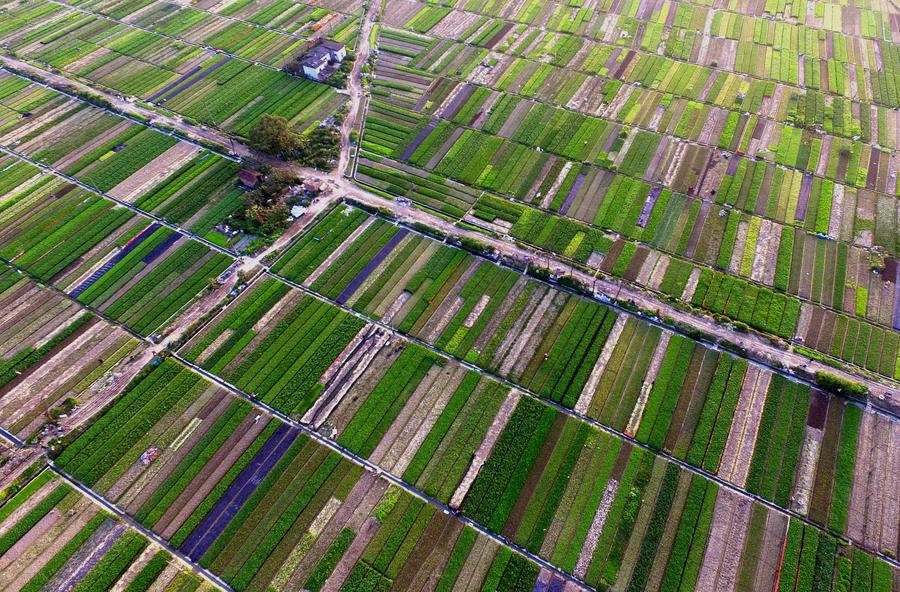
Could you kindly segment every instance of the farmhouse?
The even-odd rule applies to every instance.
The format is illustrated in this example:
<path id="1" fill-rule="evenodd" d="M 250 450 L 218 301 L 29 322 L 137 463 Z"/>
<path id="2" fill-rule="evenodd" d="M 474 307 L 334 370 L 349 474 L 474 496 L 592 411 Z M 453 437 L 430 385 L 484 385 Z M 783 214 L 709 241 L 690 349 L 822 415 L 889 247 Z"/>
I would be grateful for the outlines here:
<path id="1" fill-rule="evenodd" d="M 346 56 L 346 49 L 343 44 L 330 40 L 326 40 L 321 43 L 312 49 L 300 60 L 300 64 L 303 74 L 309 78 L 318 81 L 322 81 L 330 77 L 340 66 Z"/>
<path id="2" fill-rule="evenodd" d="M 263 176 L 260 172 L 254 170 L 242 168 L 238 172 L 238 180 L 241 187 L 248 189 L 255 189 L 259 184 Z"/>

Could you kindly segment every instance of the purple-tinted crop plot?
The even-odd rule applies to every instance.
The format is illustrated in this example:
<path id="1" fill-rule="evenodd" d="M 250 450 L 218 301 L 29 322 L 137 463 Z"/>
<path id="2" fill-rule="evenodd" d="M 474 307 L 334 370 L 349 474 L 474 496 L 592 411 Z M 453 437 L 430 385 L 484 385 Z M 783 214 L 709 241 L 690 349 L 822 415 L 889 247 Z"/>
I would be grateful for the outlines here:
<path id="1" fill-rule="evenodd" d="M 282 424 L 276 430 L 224 494 L 182 545 L 181 550 L 193 560 L 199 560 L 204 554 L 291 445 L 299 434 L 298 430 Z"/>
<path id="2" fill-rule="evenodd" d="M 636 225 L 642 228 L 646 228 L 654 208 L 662 191 L 662 188 L 658 186 L 654 186 L 650 190 L 647 197 Z"/>
<path id="3" fill-rule="evenodd" d="M 405 229 L 400 229 L 379 251 L 375 256 L 359 273 L 341 293 L 337 298 L 337 303 L 344 304 L 362 284 L 377 267 L 391 252 L 409 232 Z"/>
<path id="4" fill-rule="evenodd" d="M 176 87 L 183 83 L 202 69 L 201 66 L 196 66 L 186 73 L 148 98 L 148 102 L 154 102 Z"/>
<path id="5" fill-rule="evenodd" d="M 574 200 L 581 188 L 585 180 L 586 176 L 586 172 L 580 172 L 570 190 L 560 209 L 560 213 L 563 215 L 567 214 Z"/>
<path id="6" fill-rule="evenodd" d="M 146 264 L 149 264 L 159 257 L 176 242 L 180 239 L 180 234 L 174 233 L 167 237 L 144 257 L 142 261 Z"/>
<path id="7" fill-rule="evenodd" d="M 433 120 L 428 123 L 411 143 L 407 147 L 401 155 L 400 160 L 408 160 L 412 155 L 438 125 L 438 120 Z"/>
<path id="8" fill-rule="evenodd" d="M 77 298 L 93 284 L 97 281 L 132 251 L 142 243 L 158 229 L 160 228 L 160 224 L 153 223 L 140 233 L 129 241 L 120 251 L 107 262 L 93 273 L 89 278 L 70 292 L 70 296 Z"/>
<path id="9" fill-rule="evenodd" d="M 128 529 L 124 523 L 115 523 L 110 519 L 89 538 L 79 549 L 72 560 L 68 562 L 66 566 L 44 589 L 62 592 L 69 592 L 75 588 L 124 533 Z"/>
<path id="10" fill-rule="evenodd" d="M 477 87 L 472 84 L 466 84 L 457 94 L 450 103 L 444 110 L 441 116 L 444 119 L 452 119 L 466 102 L 470 99 Z"/>
<path id="11" fill-rule="evenodd" d="M 167 101 L 173 98 L 179 94 L 190 88 L 210 75 L 218 69 L 231 61 L 231 57 L 227 57 L 208 68 L 192 79 L 185 78 L 180 84 L 165 96 L 163 100 Z"/>

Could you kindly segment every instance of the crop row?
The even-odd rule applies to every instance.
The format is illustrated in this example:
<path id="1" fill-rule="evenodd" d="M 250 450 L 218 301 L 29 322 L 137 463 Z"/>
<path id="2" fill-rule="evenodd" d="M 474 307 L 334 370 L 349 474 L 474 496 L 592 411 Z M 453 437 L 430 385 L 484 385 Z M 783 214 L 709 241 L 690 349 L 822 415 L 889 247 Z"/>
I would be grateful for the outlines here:
<path id="1" fill-rule="evenodd" d="M 176 362 L 168 361 L 136 378 L 123 396 L 98 421 L 70 444 L 56 462 L 80 474 L 89 466 L 79 461 L 116 431 L 121 442 L 102 465 L 96 487 L 122 504 L 127 510 L 239 590 L 264 590 L 270 585 L 280 588 L 292 581 L 314 590 L 326 585 L 346 590 L 364 590 L 374 586 L 404 585 L 436 577 L 450 587 L 460 574 L 460 562 L 473 553 L 488 560 L 483 570 L 467 576 L 482 582 L 481 589 L 492 589 L 511 576 L 529 589 L 537 576 L 538 566 L 492 543 L 454 518 L 411 496 L 265 414 L 255 416 L 250 405 L 222 393 Z M 145 465 L 137 459 L 151 442 L 159 451 L 159 457 Z M 157 413 L 156 402 L 166 400 L 167 392 L 176 397 Z M 158 393 L 148 405 L 134 407 L 149 393 Z M 134 431 L 122 426 L 121 420 L 144 427 Z"/>
<path id="2" fill-rule="evenodd" d="M 327 116 L 339 103 L 333 89 L 259 64 L 233 60 L 226 67 L 212 68 L 221 59 L 202 44 L 280 64 L 293 59 L 302 42 L 282 34 L 222 19 L 225 30 L 204 39 L 172 37 L 127 25 L 117 25 L 108 35 L 96 35 L 95 29 L 106 22 L 101 15 L 75 12 L 61 5 L 44 5 L 42 11 L 27 7 L 12 12 L 2 35 L 25 57 L 52 64 L 70 76 L 82 76 L 95 85 L 147 100 L 171 86 L 176 86 L 166 98 L 165 106 L 192 119 L 223 126 L 244 137 L 263 113 L 284 115 L 302 129 Z M 167 22 L 148 14 L 143 25 L 152 29 Z M 202 63 L 196 72 L 186 71 L 183 63 Z M 31 35 L 18 35 L 23 29 L 34 30 Z M 108 67 L 115 59 L 118 67 Z"/>
<path id="3" fill-rule="evenodd" d="M 20 551 L 6 554 L 7 561 L 3 582 L 23 591 L 34 592 L 56 584 L 81 592 L 98 592 L 120 587 L 131 592 L 142 592 L 168 585 L 181 590 L 212 590 L 213 586 L 176 564 L 167 552 L 151 548 L 148 540 L 96 506 L 48 470 L 44 470 L 25 488 L 0 508 L 0 524 L 5 534 L 0 539 L 0 547 L 6 552 L 14 544 Z M 138 560 L 145 551 L 152 554 L 148 562 L 142 563 Z M 17 507 L 20 513 L 12 512 Z"/>
<path id="4" fill-rule="evenodd" d="M 715 352 L 684 337 L 669 335 L 635 318 L 617 316 L 598 303 L 568 295 L 417 235 L 397 246 L 385 260 L 373 261 L 373 254 L 363 257 L 366 234 L 348 235 L 344 245 L 320 247 L 319 242 L 303 238 L 276 265 L 276 269 L 290 269 L 294 260 L 319 261 L 331 253 L 354 253 L 354 266 L 372 269 L 365 282 L 345 302 L 368 317 L 384 319 L 400 331 L 424 339 L 441 350 L 496 373 L 555 402 L 579 412 L 712 473 L 725 469 L 729 475 L 744 432 L 732 429 L 737 413 L 741 422 L 755 390 L 761 391 L 753 456 L 746 459 L 747 487 L 786 508 L 792 495 L 806 482 L 795 473 L 809 406 L 809 389 L 776 377 L 762 377 L 743 360 Z M 833 494 L 816 494 L 818 509 L 809 511 L 811 519 L 840 533 L 846 529 L 847 486 L 842 484 Z M 840 430 L 826 430 L 827 447 L 839 447 L 841 462 L 836 462 L 837 455 L 823 454 L 817 473 L 824 484 L 830 471 L 851 474 L 855 459 L 853 434 L 843 436 Z M 388 404 L 388 400 L 360 419 L 329 412 L 340 435 L 357 422 L 380 421 Z M 317 237 L 354 215 L 341 209 L 324 217 L 306 236 Z M 452 398 L 447 417 L 438 423 L 442 434 L 462 410 L 462 401 Z M 421 479 L 423 456 L 400 466 L 411 479 Z M 402 405 L 411 386 L 396 387 L 390 405 Z M 376 440 L 353 445 L 357 451 L 372 453 L 384 432 L 379 430 Z M 416 481 L 449 499 L 451 486 Z M 331 288 L 332 293 L 345 292 L 349 279 Z M 352 429 L 353 437 L 368 438 L 369 431 Z M 322 401 L 331 400 L 332 386 L 322 390 Z M 291 279 L 302 283 L 311 266 Z M 770 446 L 762 434 L 773 434 L 777 444 Z M 375 228 L 379 225 L 362 221 L 358 228 Z M 202 343 L 209 344 L 218 331 L 206 335 Z M 393 410 L 389 417 L 407 417 Z M 322 422 L 318 404 L 314 415 Z M 263 308 L 265 298 L 254 296 Z"/>

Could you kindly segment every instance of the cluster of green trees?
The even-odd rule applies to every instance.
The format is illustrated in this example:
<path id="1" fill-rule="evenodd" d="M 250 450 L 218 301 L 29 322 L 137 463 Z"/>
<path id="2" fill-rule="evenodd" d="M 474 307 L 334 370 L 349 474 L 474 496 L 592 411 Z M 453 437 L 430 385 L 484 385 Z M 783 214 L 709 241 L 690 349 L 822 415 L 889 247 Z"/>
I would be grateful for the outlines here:
<path id="1" fill-rule="evenodd" d="M 242 206 L 233 215 L 229 221 L 234 226 L 252 234 L 267 236 L 277 235 L 285 230 L 290 224 L 290 204 L 287 198 L 291 186 L 300 183 L 301 179 L 286 171 L 270 171 L 256 188 L 241 195 Z"/>
<path id="2" fill-rule="evenodd" d="M 267 154 L 296 162 L 304 166 L 308 166 L 324 170 L 331 170 L 340 152 L 340 133 L 337 127 L 342 121 L 342 116 L 338 114 L 334 116 L 335 126 L 317 126 L 307 134 L 300 134 L 295 131 L 290 122 L 282 116 L 266 114 L 262 116 L 249 135 L 251 146 Z"/>

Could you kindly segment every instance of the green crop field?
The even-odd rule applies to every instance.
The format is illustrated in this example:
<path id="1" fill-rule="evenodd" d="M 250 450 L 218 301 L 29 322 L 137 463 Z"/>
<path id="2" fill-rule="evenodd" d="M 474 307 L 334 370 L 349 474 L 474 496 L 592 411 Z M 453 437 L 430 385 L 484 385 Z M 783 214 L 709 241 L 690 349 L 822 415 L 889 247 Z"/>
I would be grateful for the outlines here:
<path id="1" fill-rule="evenodd" d="M 756 2 L 322 0 L 311 4 L 292 0 L 33 0 L 0 6 L 0 563 L 0 590 L 40 592 L 391 592 L 900 592 L 900 452 L 900 20 L 892 2 L 768 0 Z"/>

